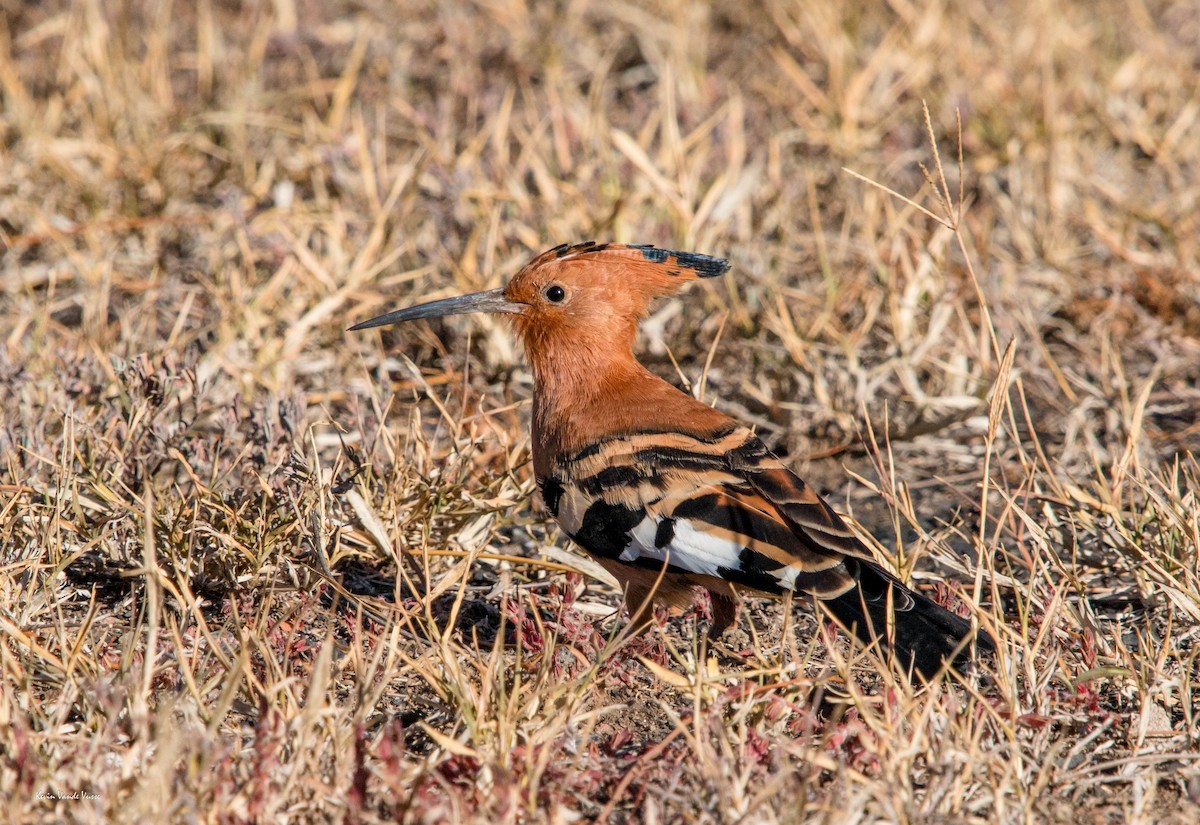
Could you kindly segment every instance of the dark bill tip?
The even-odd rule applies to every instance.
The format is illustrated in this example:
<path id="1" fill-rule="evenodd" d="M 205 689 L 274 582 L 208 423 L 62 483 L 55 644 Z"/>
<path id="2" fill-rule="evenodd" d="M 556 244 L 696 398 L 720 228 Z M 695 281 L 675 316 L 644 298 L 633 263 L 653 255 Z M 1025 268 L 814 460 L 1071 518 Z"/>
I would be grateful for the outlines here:
<path id="1" fill-rule="evenodd" d="M 395 324 L 414 320 L 480 312 L 519 314 L 524 311 L 524 305 L 507 300 L 501 287 L 497 289 L 443 299 L 393 311 L 370 319 L 350 327 L 348 331 L 354 331 Z"/>
<path id="2" fill-rule="evenodd" d="M 730 263 L 724 259 L 696 253 L 674 250 L 660 249 L 647 244 L 631 244 L 632 248 L 638 249 L 647 260 L 657 263 L 669 265 L 673 262 L 677 266 L 693 271 L 696 277 L 703 278 L 718 277 L 726 273 L 730 267 Z"/>

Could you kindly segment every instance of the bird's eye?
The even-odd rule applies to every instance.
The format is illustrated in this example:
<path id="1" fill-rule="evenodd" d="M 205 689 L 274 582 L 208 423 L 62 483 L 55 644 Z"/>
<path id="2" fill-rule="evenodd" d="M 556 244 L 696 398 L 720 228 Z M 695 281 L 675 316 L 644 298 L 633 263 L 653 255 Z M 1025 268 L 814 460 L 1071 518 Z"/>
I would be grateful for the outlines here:
<path id="1" fill-rule="evenodd" d="M 560 303 L 566 298 L 566 292 L 564 288 L 556 284 L 548 287 L 544 290 L 544 295 L 547 300 L 553 303 Z"/>

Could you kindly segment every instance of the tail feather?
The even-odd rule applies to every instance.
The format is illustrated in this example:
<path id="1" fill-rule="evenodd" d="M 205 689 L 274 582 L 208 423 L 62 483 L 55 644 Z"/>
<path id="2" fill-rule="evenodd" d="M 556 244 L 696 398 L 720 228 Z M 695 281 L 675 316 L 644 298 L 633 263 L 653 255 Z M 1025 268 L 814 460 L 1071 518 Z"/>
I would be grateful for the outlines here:
<path id="1" fill-rule="evenodd" d="M 926 679 L 931 679 L 950 661 L 959 671 L 969 667 L 971 645 L 963 643 L 972 633 L 971 622 L 942 607 L 923 595 L 907 588 L 891 575 L 867 562 L 856 562 L 858 586 L 837 597 L 823 602 L 834 618 L 866 644 L 876 644 L 889 651 L 902 669 L 915 671 Z M 995 652 L 995 643 L 986 632 L 979 630 L 972 642 L 980 654 Z M 889 622 L 889 601 L 892 609 Z"/>

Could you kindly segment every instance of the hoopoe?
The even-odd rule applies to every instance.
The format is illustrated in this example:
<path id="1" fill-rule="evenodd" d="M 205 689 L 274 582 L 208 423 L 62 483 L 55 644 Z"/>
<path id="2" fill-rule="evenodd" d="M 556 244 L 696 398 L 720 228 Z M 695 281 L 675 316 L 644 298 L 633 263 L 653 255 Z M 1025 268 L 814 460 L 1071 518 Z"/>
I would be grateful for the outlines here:
<path id="1" fill-rule="evenodd" d="M 875 562 L 870 552 L 816 491 L 789 470 L 750 429 L 650 373 L 632 354 L 638 325 L 651 300 L 674 293 L 689 280 L 721 276 L 730 266 L 724 259 L 648 246 L 588 243 L 556 246 L 533 259 L 503 288 L 435 301 L 387 313 L 351 327 L 356 330 L 455 314 L 486 312 L 509 315 L 524 346 L 534 374 L 532 441 L 534 474 L 546 507 L 571 539 L 623 583 L 627 608 L 635 622 L 645 622 L 655 603 L 687 608 L 699 587 L 711 594 L 711 637 L 718 637 L 734 622 L 739 589 L 778 596 L 790 591 L 814 596 L 841 626 L 864 642 L 890 651 L 901 668 L 930 679 L 948 663 L 961 667 L 968 661 L 972 624 L 902 584 Z M 978 630 L 973 641 L 981 652 L 995 649 L 990 636 Z"/>

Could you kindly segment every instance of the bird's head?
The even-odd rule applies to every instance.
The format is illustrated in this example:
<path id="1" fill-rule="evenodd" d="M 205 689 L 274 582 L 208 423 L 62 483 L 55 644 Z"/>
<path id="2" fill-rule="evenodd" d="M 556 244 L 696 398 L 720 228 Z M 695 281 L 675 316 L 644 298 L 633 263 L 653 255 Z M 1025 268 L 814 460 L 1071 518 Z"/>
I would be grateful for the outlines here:
<path id="1" fill-rule="evenodd" d="M 626 352 L 633 341 L 637 326 L 652 299 L 672 294 L 688 281 L 722 275 L 729 267 L 728 261 L 703 255 L 659 249 L 644 245 L 602 244 L 587 242 L 574 245 L 562 245 L 542 253 L 521 269 L 505 287 L 444 299 L 390 312 L 351 327 L 356 330 L 426 318 L 477 312 L 510 314 L 526 348 L 536 363 L 540 354 L 564 346 L 575 348 L 607 347 Z"/>

